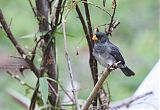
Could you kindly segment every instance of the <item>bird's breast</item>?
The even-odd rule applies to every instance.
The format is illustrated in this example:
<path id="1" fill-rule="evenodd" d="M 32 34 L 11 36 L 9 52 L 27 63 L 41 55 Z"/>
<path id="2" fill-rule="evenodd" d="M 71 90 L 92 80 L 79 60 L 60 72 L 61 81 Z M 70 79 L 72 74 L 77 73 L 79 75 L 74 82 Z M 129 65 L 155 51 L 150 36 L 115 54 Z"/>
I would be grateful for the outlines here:
<path id="1" fill-rule="evenodd" d="M 93 54 L 98 62 L 103 66 L 106 67 L 109 65 L 111 65 L 116 61 L 113 56 L 112 56 L 106 51 L 102 53 L 98 53 L 94 51 L 93 50 Z"/>

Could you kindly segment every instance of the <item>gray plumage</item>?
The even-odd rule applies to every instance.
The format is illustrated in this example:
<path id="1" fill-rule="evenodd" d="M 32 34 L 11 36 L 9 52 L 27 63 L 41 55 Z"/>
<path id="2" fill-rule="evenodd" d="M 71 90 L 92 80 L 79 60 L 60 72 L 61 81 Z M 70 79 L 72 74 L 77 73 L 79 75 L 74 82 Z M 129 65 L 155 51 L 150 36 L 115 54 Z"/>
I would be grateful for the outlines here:
<path id="1" fill-rule="evenodd" d="M 126 76 L 130 76 L 134 75 L 134 72 L 128 68 L 125 64 L 125 63 L 124 59 L 119 51 L 119 48 L 110 42 L 108 37 L 105 33 L 101 32 L 98 32 L 94 35 L 96 35 L 97 39 L 95 42 L 93 50 L 93 54 L 98 62 L 103 66 L 106 67 L 109 65 L 109 66 L 114 65 L 112 64 L 120 61 L 121 61 L 117 66 L 119 67 Z"/>

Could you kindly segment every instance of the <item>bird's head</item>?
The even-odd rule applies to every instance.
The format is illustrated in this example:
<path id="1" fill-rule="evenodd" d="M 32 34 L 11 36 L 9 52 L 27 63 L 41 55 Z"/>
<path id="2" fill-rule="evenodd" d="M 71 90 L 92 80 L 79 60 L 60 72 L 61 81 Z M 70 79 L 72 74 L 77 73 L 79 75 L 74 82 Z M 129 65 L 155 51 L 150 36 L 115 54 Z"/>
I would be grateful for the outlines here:
<path id="1" fill-rule="evenodd" d="M 93 35 L 92 40 L 96 43 L 104 43 L 109 40 L 108 35 L 107 37 L 106 33 L 101 32 L 97 32 Z"/>

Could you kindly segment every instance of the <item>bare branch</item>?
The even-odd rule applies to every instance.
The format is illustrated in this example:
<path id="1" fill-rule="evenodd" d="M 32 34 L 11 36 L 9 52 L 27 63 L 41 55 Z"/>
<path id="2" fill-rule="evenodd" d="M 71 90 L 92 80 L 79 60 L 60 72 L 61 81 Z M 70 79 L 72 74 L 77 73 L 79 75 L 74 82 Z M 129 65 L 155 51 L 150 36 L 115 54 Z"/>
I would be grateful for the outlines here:
<path id="1" fill-rule="evenodd" d="M 59 24 L 60 24 L 59 18 L 61 10 L 63 7 L 61 7 L 62 1 L 63 0 L 59 0 L 57 5 L 56 8 L 55 13 L 53 17 L 55 19 L 52 19 L 51 23 L 52 29 L 51 34 L 54 33 L 55 30 L 58 25 Z M 66 1 L 65 3 L 65 0 L 63 5 L 65 5 Z M 61 19 L 60 18 L 60 20 L 61 20 Z"/>
<path id="2" fill-rule="evenodd" d="M 18 75 L 15 75 L 8 71 L 7 72 L 8 74 L 19 82 L 21 85 L 25 86 L 30 89 L 34 90 L 35 89 L 28 84 L 20 79 Z"/>
<path id="3" fill-rule="evenodd" d="M 111 17 L 111 20 L 109 24 L 108 31 L 106 34 L 111 35 L 111 33 L 113 29 L 110 28 L 113 28 L 113 22 L 116 9 L 117 3 L 116 5 L 116 0 L 112 0 L 112 5 L 113 13 Z"/>
<path id="4" fill-rule="evenodd" d="M 93 3 L 86 1 L 82 1 L 82 2 L 93 6 L 101 10 L 111 17 L 111 14 L 107 11 L 101 7 L 97 5 L 96 5 Z"/>
<path id="5" fill-rule="evenodd" d="M 42 50 L 43 51 L 43 55 L 41 65 L 41 70 L 40 72 L 42 77 L 44 73 L 46 70 L 48 75 L 51 79 L 57 80 L 57 73 L 56 56 L 55 43 L 55 37 L 53 35 L 57 27 L 58 22 L 59 18 L 59 16 L 61 9 L 62 0 L 57 0 L 58 2 L 57 7 L 54 11 L 54 20 L 55 20 L 53 24 L 55 25 L 53 27 L 51 24 L 51 30 L 49 30 L 48 18 L 49 10 L 49 0 L 36 0 L 37 13 L 38 17 L 42 18 L 46 18 L 40 21 L 42 22 L 39 22 L 39 29 L 41 32 L 46 31 L 48 31 L 47 34 L 44 35 L 43 38 L 45 46 L 44 47 Z M 51 95 L 49 97 L 49 102 L 50 102 L 52 106 L 60 106 L 59 102 L 57 105 L 57 100 L 59 100 L 59 99 L 52 90 L 51 93 Z M 58 92 L 58 84 L 57 84 L 54 82 L 50 82 L 50 83 L 56 92 L 57 94 Z M 52 42 L 52 38 L 54 41 L 54 42 Z"/>
<path id="6" fill-rule="evenodd" d="M 91 40 L 93 35 L 92 31 L 92 27 L 90 18 L 90 14 L 89 10 L 88 5 L 87 3 L 84 3 L 85 11 L 86 16 L 86 20 L 88 25 L 89 34 L 90 40 L 91 45 L 93 46 L 93 41 Z M 84 2 L 87 2 L 87 0 L 84 0 Z"/>
<path id="7" fill-rule="evenodd" d="M 25 52 L 18 43 L 14 36 L 13 35 L 10 29 L 5 20 L 3 16 L 3 14 L 0 8 L 0 23 L 1 23 L 3 28 L 7 35 L 7 36 L 10 40 L 19 53 L 24 59 L 29 66 L 30 68 L 38 78 L 39 76 L 39 72 L 37 68 L 31 60 L 30 60 Z"/>
<path id="8" fill-rule="evenodd" d="M 92 56 L 92 51 L 94 50 L 90 49 L 89 52 L 90 50 L 90 57 L 89 62 L 92 75 L 93 76 L 95 77 L 93 77 L 94 85 L 97 83 L 98 79 L 98 73 L 97 62 L 93 55 Z M 83 1 L 87 3 L 84 3 L 86 17 L 87 25 L 88 23 L 89 36 L 88 36 L 90 40 L 90 42 L 92 46 L 92 49 L 94 44 L 94 43 L 92 39 L 93 34 L 92 29 L 90 14 L 87 2 L 87 0 L 85 0 Z M 97 107 L 97 96 L 96 96 L 93 102 L 93 106 L 96 107 Z"/>
<path id="9" fill-rule="evenodd" d="M 37 17 L 38 22 L 39 20 L 37 16 L 37 14 L 31 1 L 32 0 L 28 0 L 29 3 L 35 16 L 36 17 Z"/>
<path id="10" fill-rule="evenodd" d="M 76 5 L 76 9 L 77 13 L 79 16 L 84 32 L 86 36 L 87 41 L 89 49 L 90 59 L 89 57 L 89 62 L 92 75 L 92 77 L 94 82 L 94 86 L 98 80 L 98 75 L 97 62 L 93 55 L 92 54 L 93 45 L 92 36 L 93 36 L 91 23 L 89 10 L 88 7 L 87 0 L 83 0 L 85 2 L 84 4 L 86 16 L 87 23 L 88 25 L 88 29 L 87 27 L 84 20 L 83 16 L 77 4 Z M 97 105 L 97 98 L 95 98 L 95 103 L 92 104 L 95 106 Z M 75 2 L 74 0 L 73 2 Z"/>
<path id="11" fill-rule="evenodd" d="M 35 39 L 36 43 L 36 44 L 31 53 L 32 53 L 31 61 L 33 62 L 34 58 L 35 58 L 36 52 L 38 45 L 42 39 L 42 36 L 37 42 Z"/>
<path id="12" fill-rule="evenodd" d="M 91 46 L 90 41 L 88 33 L 87 26 L 86 26 L 84 18 L 80 10 L 78 5 L 76 5 L 76 10 L 82 25 L 83 29 L 84 32 L 86 37 L 89 48 L 89 50 L 92 49 L 92 44 Z"/>
<path id="13" fill-rule="evenodd" d="M 51 78 L 47 78 L 47 79 L 56 83 L 59 85 L 63 92 L 67 95 L 70 100 L 74 103 L 74 101 L 70 95 L 69 95 L 67 90 L 63 89 L 65 88 L 59 83 L 61 82 L 57 83 L 59 82 Z"/>
<path id="14" fill-rule="evenodd" d="M 88 33 L 88 31 L 87 27 L 85 23 L 85 21 L 81 12 L 78 6 L 79 5 L 76 5 L 76 9 L 77 13 L 79 16 L 83 29 L 84 33 L 85 33 L 88 45 L 89 49 L 90 57 L 89 61 L 91 69 L 93 80 L 95 81 L 94 84 L 96 83 L 96 80 L 93 79 L 97 79 L 98 75 L 97 77 L 94 73 L 93 75 L 94 72 L 92 71 L 96 71 L 93 69 L 96 69 L 98 74 L 98 70 L 95 68 L 97 68 L 97 63 L 95 59 L 92 54 L 92 46 L 91 42 L 92 42 Z"/>
<path id="15" fill-rule="evenodd" d="M 107 78 L 111 71 L 110 66 L 109 68 L 105 68 L 105 69 L 100 78 L 92 90 L 88 98 L 87 99 L 86 103 L 83 105 L 82 110 L 88 110 L 89 107 L 92 102 L 97 95 L 97 94 L 102 86 L 102 85 L 104 82 L 106 78 Z"/>
<path id="16" fill-rule="evenodd" d="M 111 99 L 111 95 L 108 83 L 107 81 L 107 89 L 108 97 L 107 95 L 108 102 L 108 106 L 110 103 Z"/>
<path id="17" fill-rule="evenodd" d="M 29 105 L 29 110 L 34 110 L 35 108 L 35 107 L 37 96 L 38 91 L 39 87 L 39 80 L 38 78 L 35 89 L 32 96 L 30 106 Z"/>
<path id="18" fill-rule="evenodd" d="M 119 103 L 112 104 L 111 107 L 110 105 L 111 110 L 114 110 L 115 108 L 115 110 L 120 108 L 124 106 L 128 108 L 130 105 L 131 104 L 136 101 L 149 95 L 152 95 L 153 94 L 152 90 L 151 92 L 148 92 L 139 96 L 133 96 L 129 98 L 119 102 Z"/>
<path id="19" fill-rule="evenodd" d="M 71 97 L 69 93 L 68 95 L 68 93 L 60 83 L 59 85 L 62 90 L 72 102 L 73 104 L 74 102 L 74 101 L 72 97 Z"/>
<path id="20" fill-rule="evenodd" d="M 80 110 L 80 108 L 77 97 L 75 90 L 74 82 L 73 78 L 73 74 L 71 64 L 70 58 L 68 54 L 67 45 L 66 31 L 65 26 L 65 24 L 66 22 L 64 18 L 62 21 L 63 28 L 64 40 L 64 50 L 65 48 L 64 52 L 65 50 L 65 56 L 67 61 L 69 72 L 71 84 L 73 90 L 72 90 L 75 101 L 76 106 L 76 110 Z"/>

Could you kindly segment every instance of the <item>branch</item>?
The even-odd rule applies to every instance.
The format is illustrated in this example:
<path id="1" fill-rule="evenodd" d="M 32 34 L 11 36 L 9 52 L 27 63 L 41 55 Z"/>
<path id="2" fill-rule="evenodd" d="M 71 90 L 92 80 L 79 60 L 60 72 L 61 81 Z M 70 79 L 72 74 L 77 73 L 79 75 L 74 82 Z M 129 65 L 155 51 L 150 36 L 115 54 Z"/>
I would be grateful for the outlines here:
<path id="1" fill-rule="evenodd" d="M 62 5 L 62 10 L 60 15 L 60 19 L 57 25 L 60 25 L 62 23 L 62 19 L 65 7 L 66 1 L 68 0 L 64 0 L 63 4 Z"/>
<path id="2" fill-rule="evenodd" d="M 93 48 L 93 43 L 92 38 L 93 34 L 92 33 L 92 29 L 90 17 L 90 12 L 89 11 L 88 4 L 86 3 L 84 3 L 85 11 L 86 16 L 86 20 L 88 25 L 89 34 L 90 42 Z M 87 2 L 87 0 L 83 0 L 86 2 Z"/>
<path id="3" fill-rule="evenodd" d="M 93 36 L 91 23 L 90 19 L 90 15 L 88 7 L 88 4 L 86 3 L 84 3 L 85 10 L 87 23 L 88 25 L 88 30 L 84 20 L 83 16 L 78 6 L 79 5 L 76 5 L 76 9 L 77 13 L 79 16 L 84 32 L 86 36 L 87 41 L 89 49 L 90 59 L 89 57 L 89 61 L 92 77 L 94 82 L 94 86 L 98 80 L 98 75 L 97 62 L 93 55 L 92 56 L 93 46 L 92 36 Z M 95 100 L 93 104 L 95 107 L 97 104 L 97 98 L 95 98 Z M 84 0 L 84 2 L 87 2 L 87 0 Z M 89 33 L 88 31 L 89 29 Z"/>
<path id="4" fill-rule="evenodd" d="M 42 37 L 38 40 L 39 41 L 35 40 L 36 44 L 31 53 L 32 53 L 31 60 L 33 62 L 36 55 L 36 51 L 39 44 L 42 39 Z"/>
<path id="5" fill-rule="evenodd" d="M 59 85 L 62 90 L 71 101 L 73 104 L 74 102 L 74 101 L 72 97 L 70 95 L 64 88 L 60 83 Z"/>
<path id="6" fill-rule="evenodd" d="M 21 85 L 25 86 L 30 89 L 34 90 L 34 88 L 30 86 L 30 85 L 23 81 L 22 81 L 18 75 L 15 75 L 8 71 L 7 72 L 10 76 L 18 81 Z"/>
<path id="7" fill-rule="evenodd" d="M 101 7 L 97 5 L 96 5 L 93 3 L 86 1 L 81 1 L 84 3 L 89 4 L 101 10 L 111 17 L 111 14 L 107 11 Z"/>
<path id="8" fill-rule="evenodd" d="M 0 22 L 5 32 L 6 32 L 7 36 L 10 40 L 19 53 L 24 59 L 29 66 L 30 68 L 34 73 L 38 78 L 39 76 L 39 72 L 37 68 L 31 60 L 30 60 L 25 52 L 18 43 L 14 36 L 13 35 L 10 29 L 5 20 L 2 12 L 0 8 Z"/>
<path id="9" fill-rule="evenodd" d="M 37 15 L 37 12 L 36 12 L 32 3 L 31 0 L 28 0 L 29 3 L 34 14 L 34 15 L 38 21 L 39 23 L 43 21 L 43 20 L 47 21 L 48 24 L 51 25 L 47 20 L 48 19 Z M 39 14 L 40 14 L 40 13 L 39 12 Z"/>
<path id="10" fill-rule="evenodd" d="M 148 92 L 139 96 L 133 96 L 129 98 L 119 102 L 119 103 L 112 104 L 111 107 L 110 105 L 111 110 L 118 109 L 124 106 L 126 106 L 128 108 L 130 105 L 131 104 L 136 101 L 149 95 L 152 95 L 153 94 L 152 90 L 151 92 Z"/>
<path id="11" fill-rule="evenodd" d="M 89 34 L 88 38 L 89 36 L 89 41 L 91 42 L 89 42 L 91 45 L 92 46 L 89 51 L 90 51 L 90 57 L 89 61 L 92 74 L 92 76 L 95 76 L 93 77 L 94 85 L 97 83 L 98 79 L 98 75 L 97 62 L 92 54 L 93 48 L 94 43 L 92 39 L 93 34 L 92 29 L 90 17 L 90 14 L 87 2 L 87 0 L 84 0 L 85 3 L 84 4 L 85 9 L 86 19 L 88 26 Z M 95 99 L 95 103 L 92 104 L 95 106 L 97 105 L 96 102 L 97 104 L 97 99 Z"/>
<path id="12" fill-rule="evenodd" d="M 92 49 L 92 44 L 91 46 L 90 41 L 88 33 L 87 27 L 85 23 L 85 21 L 81 12 L 78 5 L 76 5 L 76 11 L 78 15 L 82 25 L 83 29 L 84 32 L 86 37 L 89 48 L 89 50 Z"/>
<path id="13" fill-rule="evenodd" d="M 52 29 L 51 34 L 53 33 L 58 25 L 59 24 L 61 23 L 59 21 L 58 23 L 60 13 L 62 8 L 64 7 L 61 7 L 62 1 L 63 0 L 59 0 L 57 5 L 56 8 L 55 14 L 53 18 L 55 19 L 51 19 L 53 20 L 51 22 L 52 26 L 53 31 Z M 66 1 L 65 3 L 65 0 L 63 5 L 65 5 Z"/>
<path id="14" fill-rule="evenodd" d="M 68 95 L 68 91 L 64 89 L 64 87 L 60 84 L 61 83 L 53 79 L 49 78 L 46 78 L 49 80 L 54 82 L 58 84 L 62 90 L 73 103 L 74 103 L 74 101 L 70 95 L 69 93 Z"/>
<path id="15" fill-rule="evenodd" d="M 112 27 L 113 29 L 113 21 L 116 9 L 117 3 L 116 5 L 116 0 L 112 0 L 112 5 L 113 13 L 111 17 L 111 20 L 109 24 L 108 31 L 106 34 L 111 35 L 111 34 L 113 30 Z"/>
<path id="16" fill-rule="evenodd" d="M 92 54 L 92 45 L 90 40 L 91 40 L 89 36 L 87 27 L 85 23 L 85 21 L 81 12 L 77 4 L 76 6 L 76 10 L 82 25 L 84 33 L 85 33 L 88 45 L 89 49 L 90 57 L 90 61 L 89 61 L 91 69 L 92 75 L 93 80 L 96 81 L 94 79 L 98 78 L 97 77 L 94 73 L 93 75 L 93 72 L 95 68 L 97 71 L 98 74 L 98 70 L 96 69 L 97 68 L 97 63 L 95 59 Z M 94 64 L 94 66 L 92 69 L 92 64 Z M 96 83 L 95 81 L 94 83 Z"/>
<path id="17" fill-rule="evenodd" d="M 29 106 L 29 110 L 34 110 L 35 108 L 36 101 L 37 99 L 37 95 L 39 87 L 39 80 L 38 78 L 35 89 L 32 96 L 30 105 Z"/>
<path id="18" fill-rule="evenodd" d="M 63 27 L 64 41 L 64 47 L 65 51 L 64 49 L 65 53 L 65 56 L 67 61 L 69 72 L 71 83 L 72 89 L 74 90 L 72 90 L 75 101 L 76 106 L 76 110 L 80 110 L 80 108 L 77 97 L 75 90 L 73 78 L 73 74 L 71 64 L 70 58 L 68 54 L 67 45 L 66 33 L 65 24 L 66 22 L 63 18 L 62 23 Z"/>
<path id="19" fill-rule="evenodd" d="M 46 69 L 47 71 L 47 73 L 50 78 L 57 80 L 57 73 L 56 60 L 55 43 L 55 41 L 53 44 L 52 40 L 53 36 L 51 34 L 49 30 L 48 18 L 49 10 L 49 0 L 36 0 L 36 4 L 37 12 L 38 17 L 42 18 L 46 18 L 44 19 L 42 19 L 39 23 L 39 30 L 40 32 L 47 31 L 48 31 L 47 34 L 44 35 L 42 40 L 43 40 L 45 45 L 48 44 L 47 47 L 42 48 L 43 54 L 41 65 L 41 70 L 40 72 L 42 77 Z M 52 106 L 56 106 L 57 104 L 57 102 L 55 102 L 59 99 L 58 98 L 53 91 L 51 91 L 51 95 L 49 95 L 48 99 Z M 50 82 L 50 83 L 56 92 L 57 94 L 58 92 L 58 84 L 54 83 L 55 82 Z M 52 30 L 55 30 L 56 29 L 56 25 L 54 29 L 53 27 Z M 61 0 L 57 1 L 59 2 L 63 1 Z M 56 15 L 55 17 L 57 19 L 58 19 Z M 49 40 L 49 39 L 51 39 L 50 43 Z M 57 8 L 55 11 L 58 10 Z M 49 45 L 48 43 L 49 41 Z"/>
<path id="20" fill-rule="evenodd" d="M 38 21 L 39 21 L 37 14 L 31 1 L 32 0 L 28 0 L 29 3 L 35 16 L 36 16 Z"/>
<path id="21" fill-rule="evenodd" d="M 92 54 L 92 46 L 91 42 L 92 42 L 89 36 L 87 26 L 86 26 L 84 18 L 77 4 L 76 6 L 76 10 L 82 25 L 84 33 L 85 33 L 88 45 L 89 49 L 90 57 L 90 64 L 92 75 L 93 80 L 97 78 L 98 77 L 94 74 L 93 73 L 94 70 L 92 70 L 91 61 L 93 61 L 92 65 L 93 64 L 95 64 L 96 67 L 94 68 L 97 70 L 97 74 L 98 72 L 98 70 L 96 68 L 97 68 L 97 64 L 96 60 L 91 60 L 94 59 L 95 59 Z M 94 83 L 96 83 L 95 81 Z"/>
<path id="22" fill-rule="evenodd" d="M 104 73 L 103 71 L 102 75 L 94 87 L 89 96 L 85 104 L 83 105 L 82 110 L 88 110 L 89 107 L 94 99 L 97 95 L 97 94 L 102 86 L 102 85 L 104 82 L 106 78 L 107 78 L 111 71 L 110 66 L 109 68 L 105 68 Z"/>

